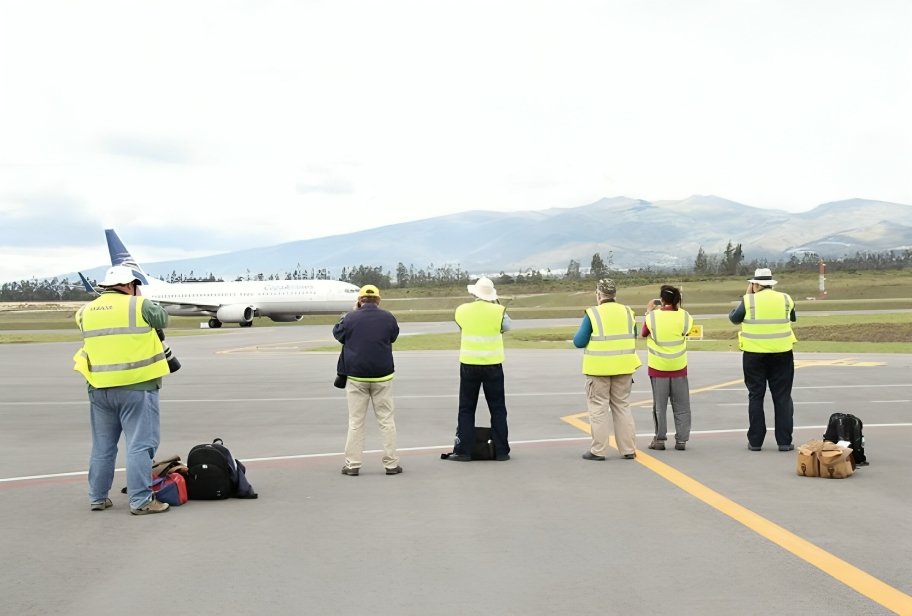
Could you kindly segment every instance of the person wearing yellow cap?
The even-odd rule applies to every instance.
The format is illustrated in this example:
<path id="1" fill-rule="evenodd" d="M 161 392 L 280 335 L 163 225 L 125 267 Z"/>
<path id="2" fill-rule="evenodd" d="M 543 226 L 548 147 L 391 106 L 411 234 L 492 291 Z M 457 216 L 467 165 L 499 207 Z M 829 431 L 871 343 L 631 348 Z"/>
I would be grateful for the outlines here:
<path id="1" fill-rule="evenodd" d="M 386 475 L 395 475 L 404 471 L 399 464 L 392 384 L 394 365 L 392 346 L 400 334 L 396 318 L 389 312 L 380 308 L 380 290 L 374 285 L 368 284 L 360 288 L 355 309 L 344 315 L 333 328 L 333 336 L 344 346 L 336 370 L 346 377 L 345 389 L 349 413 L 349 422 L 345 450 L 345 464 L 342 469 L 342 475 L 358 476 L 363 462 L 364 426 L 368 406 L 372 404 L 382 437 L 383 447 L 382 461 Z"/>
<path id="2" fill-rule="evenodd" d="M 456 435 L 452 454 L 444 454 L 444 459 L 452 461 L 471 461 L 475 435 L 475 417 L 479 394 L 482 387 L 490 414 L 491 428 L 490 436 L 494 446 L 494 459 L 500 461 L 510 460 L 510 448 L 508 440 L 507 410 L 505 402 L 504 374 L 502 364 L 505 358 L 502 333 L 510 329 L 511 323 L 504 306 L 499 303 L 493 282 L 488 277 L 480 277 L 475 284 L 467 285 L 467 291 L 477 299 L 458 306 L 455 313 L 455 320 L 461 331 L 459 404 Z"/>

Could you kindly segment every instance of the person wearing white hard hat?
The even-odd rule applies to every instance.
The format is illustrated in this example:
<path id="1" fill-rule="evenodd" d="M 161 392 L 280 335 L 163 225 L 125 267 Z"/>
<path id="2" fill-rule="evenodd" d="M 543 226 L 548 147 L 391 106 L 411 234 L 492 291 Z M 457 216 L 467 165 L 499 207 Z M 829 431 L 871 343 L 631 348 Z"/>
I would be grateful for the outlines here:
<path id="1" fill-rule="evenodd" d="M 795 446 L 792 442 L 794 409 L 791 394 L 794 376 L 793 344 L 797 341 L 790 323 L 796 322 L 795 303 L 789 295 L 772 289 L 779 282 L 774 279 L 771 270 L 767 268 L 758 268 L 748 283 L 746 292 L 738 306 L 732 310 L 729 316 L 730 321 L 741 326 L 739 334 L 739 348 L 743 351 L 742 362 L 745 384 L 748 390 L 748 450 L 760 452 L 767 431 L 764 410 L 765 391 L 769 388 L 774 408 L 775 436 L 779 451 L 793 451 Z"/>
<path id="2" fill-rule="evenodd" d="M 494 460 L 507 461 L 510 457 L 503 365 L 505 357 L 502 334 L 510 329 L 510 319 L 504 306 L 499 303 L 496 290 L 492 281 L 486 277 L 480 277 L 475 284 L 467 284 L 467 291 L 478 299 L 460 305 L 455 311 L 455 320 L 461 331 L 459 405 L 456 434 L 452 453 L 443 456 L 450 461 L 471 461 L 473 446 L 475 442 L 475 418 L 480 390 L 483 388 L 490 415 L 491 429 L 490 434 L 494 449 Z"/>
<path id="3" fill-rule="evenodd" d="M 141 515 L 165 512 L 169 506 L 156 500 L 152 487 L 152 464 L 160 439 L 159 391 L 162 377 L 171 372 L 162 341 L 157 331 L 168 325 L 168 315 L 161 306 L 142 297 L 139 288 L 146 280 L 142 273 L 121 265 L 110 267 L 99 285 L 103 290 L 100 296 L 77 311 L 75 319 L 83 338 L 83 345 L 74 356 L 74 369 L 84 376 L 88 384 L 92 446 L 88 475 L 90 511 L 103 511 L 114 506 L 109 494 L 113 482 L 119 437 L 124 434 L 126 445 L 127 492 L 131 514 Z"/>

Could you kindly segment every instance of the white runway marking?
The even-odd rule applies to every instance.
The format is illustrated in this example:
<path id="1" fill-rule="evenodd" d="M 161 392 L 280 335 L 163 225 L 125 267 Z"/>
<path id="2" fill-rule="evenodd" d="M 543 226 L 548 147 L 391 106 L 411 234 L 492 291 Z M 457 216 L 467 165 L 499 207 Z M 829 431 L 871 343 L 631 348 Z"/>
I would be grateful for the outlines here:
<path id="1" fill-rule="evenodd" d="M 305 454 L 251 458 L 240 460 L 245 463 L 320 458 L 343 456 L 345 452 L 328 452 L 326 453 Z M 0 484 L 83 476 L 87 475 L 88 471 L 67 472 L 6 478 L 0 478 Z M 571 437 L 511 441 L 511 445 L 569 442 L 590 440 L 589 436 Z M 691 435 L 730 434 L 740 434 L 746 432 L 746 428 L 707 430 L 692 431 Z M 429 451 L 452 448 L 451 444 L 402 448 L 397 451 Z M 894 423 L 890 424 L 866 424 L 864 429 L 899 427 L 912 427 L 912 423 Z M 814 426 L 795 426 L 793 430 L 818 430 L 825 429 L 824 424 Z M 647 438 L 654 435 L 651 431 L 636 434 L 637 438 Z M 364 450 L 365 454 L 383 453 L 382 449 Z M 124 472 L 125 468 L 117 468 L 114 472 Z M 769 428 L 768 432 L 773 432 L 773 428 Z"/>

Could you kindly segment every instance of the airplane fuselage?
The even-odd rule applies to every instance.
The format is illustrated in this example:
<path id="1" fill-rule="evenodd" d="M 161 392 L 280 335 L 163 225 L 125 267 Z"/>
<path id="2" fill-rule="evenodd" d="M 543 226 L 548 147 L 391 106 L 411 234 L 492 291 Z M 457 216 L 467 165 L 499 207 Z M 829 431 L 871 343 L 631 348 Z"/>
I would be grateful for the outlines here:
<path id="1" fill-rule="evenodd" d="M 222 322 L 247 324 L 254 316 L 267 317 L 276 321 L 288 321 L 299 320 L 304 314 L 338 314 L 352 309 L 357 299 L 358 287 L 341 281 L 315 280 L 257 281 L 186 283 L 166 283 L 152 279 L 141 291 L 144 296 L 161 303 L 168 313 L 174 316 L 209 316 Z"/>

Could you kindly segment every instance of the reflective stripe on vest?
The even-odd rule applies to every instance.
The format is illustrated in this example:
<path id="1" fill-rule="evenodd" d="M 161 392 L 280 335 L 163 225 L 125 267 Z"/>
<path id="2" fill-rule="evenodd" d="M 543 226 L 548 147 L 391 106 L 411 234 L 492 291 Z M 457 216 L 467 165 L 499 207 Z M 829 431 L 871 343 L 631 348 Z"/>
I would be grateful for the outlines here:
<path id="1" fill-rule="evenodd" d="M 501 331 L 505 310 L 505 306 L 479 300 L 461 305 L 455 311 L 455 320 L 462 330 L 459 361 L 464 364 L 481 365 L 493 365 L 503 363 L 505 356 Z"/>
<path id="2" fill-rule="evenodd" d="M 796 339 L 791 327 L 790 314 L 794 306 L 792 298 L 786 294 L 769 289 L 744 296 L 745 316 L 739 335 L 739 345 L 742 351 L 765 353 L 786 352 L 791 350 Z"/>
<path id="3" fill-rule="evenodd" d="M 170 373 L 164 354 L 163 346 L 156 333 L 142 318 L 143 298 L 115 293 L 105 293 L 78 311 L 76 315 L 77 324 L 83 332 L 83 346 L 74 356 L 74 370 L 80 372 L 93 387 L 102 388 L 136 384 L 159 378 Z"/>
<path id="4" fill-rule="evenodd" d="M 656 370 L 673 371 L 681 370 L 687 366 L 686 341 L 686 336 L 692 325 L 692 317 L 684 310 L 671 311 L 661 310 L 652 310 L 647 317 L 650 334 L 647 339 L 648 361 L 648 366 Z"/>
<path id="5" fill-rule="evenodd" d="M 586 312 L 592 326 L 592 334 L 583 354 L 582 372 L 587 375 L 596 376 L 606 376 L 632 373 L 642 364 L 636 353 L 636 323 L 633 311 L 625 305 L 614 302 L 606 302 L 596 307 L 587 308 Z"/>

